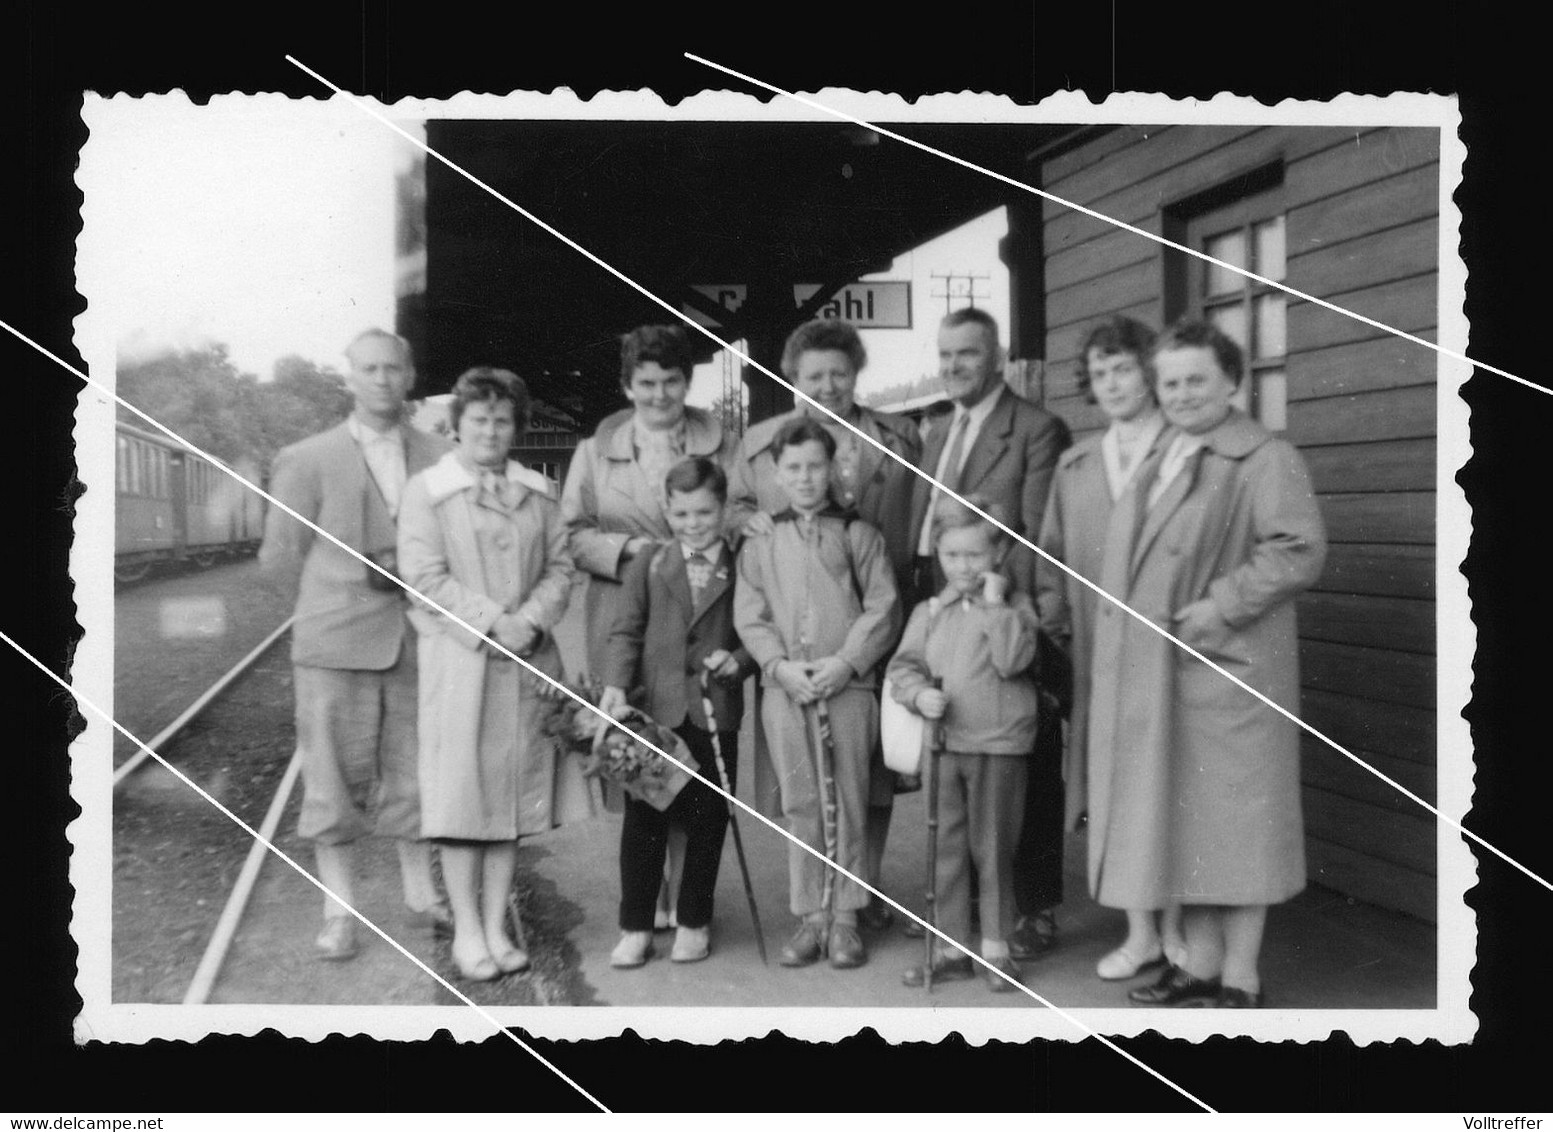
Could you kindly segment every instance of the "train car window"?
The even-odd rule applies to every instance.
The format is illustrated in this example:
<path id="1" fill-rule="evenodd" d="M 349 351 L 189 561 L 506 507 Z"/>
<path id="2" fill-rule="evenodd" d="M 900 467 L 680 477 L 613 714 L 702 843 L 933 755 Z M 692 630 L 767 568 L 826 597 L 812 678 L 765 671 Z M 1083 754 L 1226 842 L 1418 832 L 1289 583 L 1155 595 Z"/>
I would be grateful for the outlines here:
<path id="1" fill-rule="evenodd" d="M 122 436 L 116 438 L 117 442 L 116 451 L 116 487 L 119 492 L 124 494 L 128 489 L 128 440 Z"/>

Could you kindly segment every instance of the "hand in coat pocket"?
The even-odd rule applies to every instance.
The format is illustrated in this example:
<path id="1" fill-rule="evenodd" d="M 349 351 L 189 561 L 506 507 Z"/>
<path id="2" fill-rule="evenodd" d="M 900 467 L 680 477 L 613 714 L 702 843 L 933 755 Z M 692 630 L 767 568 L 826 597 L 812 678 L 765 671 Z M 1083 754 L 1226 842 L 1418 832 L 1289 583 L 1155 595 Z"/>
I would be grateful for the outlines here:
<path id="1" fill-rule="evenodd" d="M 1203 653 L 1222 653 L 1228 643 L 1232 631 L 1211 598 L 1203 598 L 1185 607 L 1174 615 L 1175 633 L 1184 643 Z"/>

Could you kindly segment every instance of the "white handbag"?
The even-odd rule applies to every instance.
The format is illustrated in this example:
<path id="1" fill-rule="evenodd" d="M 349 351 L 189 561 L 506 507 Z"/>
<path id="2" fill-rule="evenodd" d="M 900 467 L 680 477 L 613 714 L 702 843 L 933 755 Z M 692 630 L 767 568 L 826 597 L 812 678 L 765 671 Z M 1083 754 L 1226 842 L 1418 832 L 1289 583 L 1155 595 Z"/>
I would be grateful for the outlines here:
<path id="1" fill-rule="evenodd" d="M 882 687 L 880 711 L 880 729 L 884 763 L 889 769 L 901 774 L 913 776 L 921 772 L 922 751 L 927 738 L 927 720 L 894 699 L 892 679 L 886 674 Z"/>

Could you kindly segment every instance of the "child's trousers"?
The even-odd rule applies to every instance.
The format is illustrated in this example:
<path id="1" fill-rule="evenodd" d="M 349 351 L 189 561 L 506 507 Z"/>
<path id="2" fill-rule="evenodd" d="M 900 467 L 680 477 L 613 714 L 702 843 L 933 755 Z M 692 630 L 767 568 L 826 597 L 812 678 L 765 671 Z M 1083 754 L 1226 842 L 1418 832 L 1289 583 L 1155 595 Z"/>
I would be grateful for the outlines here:
<path id="1" fill-rule="evenodd" d="M 1028 770 L 1024 756 L 948 753 L 938 756 L 939 825 L 935 877 L 936 927 L 974 952 L 977 942 L 970 936 L 971 862 L 979 879 L 979 908 L 982 939 L 1008 940 L 1016 918 L 1012 872 L 1013 853 L 1021 835 Z"/>
<path id="2" fill-rule="evenodd" d="M 619 857 L 622 893 L 618 920 L 623 931 L 652 931 L 663 872 L 669 826 L 676 823 L 687 831 L 687 847 L 676 910 L 677 924 L 691 929 L 708 926 L 712 918 L 715 889 L 728 821 L 728 803 L 723 796 L 697 780 L 689 781 L 664 812 L 634 798 L 626 798 Z M 710 783 L 720 781 L 710 734 L 687 722 L 675 730 L 685 741 L 695 767 Z M 722 732 L 720 740 L 731 789 L 736 788 L 737 732 Z"/>
<path id="3" fill-rule="evenodd" d="M 766 686 L 761 705 L 762 719 L 781 791 L 782 810 L 789 832 L 824 855 L 825 849 L 818 763 L 819 745 L 815 706 L 800 707 L 773 681 Z M 867 689 L 847 687 L 827 701 L 833 735 L 837 823 L 836 863 L 862 878 L 866 869 L 866 812 L 869 790 L 870 754 L 878 726 L 877 692 Z M 801 917 L 821 912 L 824 879 L 828 866 L 791 842 L 788 846 L 791 912 Z M 858 884 L 834 873 L 831 912 L 857 911 L 868 903 L 871 895 Z"/>

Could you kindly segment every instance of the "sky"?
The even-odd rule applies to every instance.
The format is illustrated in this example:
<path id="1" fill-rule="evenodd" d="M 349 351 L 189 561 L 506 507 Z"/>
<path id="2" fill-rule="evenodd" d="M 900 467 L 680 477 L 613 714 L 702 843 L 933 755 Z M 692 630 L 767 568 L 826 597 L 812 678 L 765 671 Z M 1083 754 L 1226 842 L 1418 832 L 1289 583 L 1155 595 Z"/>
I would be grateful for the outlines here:
<path id="1" fill-rule="evenodd" d="M 120 357 L 131 362 L 173 348 L 224 342 L 238 367 L 268 380 L 278 359 L 291 353 L 343 369 L 342 347 L 361 328 L 394 325 L 394 172 L 409 158 L 410 145 L 353 107 L 337 102 L 221 98 L 202 108 L 176 96 L 139 102 L 132 127 L 95 131 L 83 158 L 83 180 L 106 188 L 88 195 L 87 225 L 109 239 L 82 243 L 98 250 L 89 264 L 93 305 L 106 305 Z M 936 371 L 935 327 L 945 308 L 934 273 L 981 273 L 978 302 L 1007 323 L 1009 278 L 996 253 L 1007 222 L 1001 209 L 898 258 L 889 271 L 868 278 L 912 281 L 913 329 L 863 331 L 871 361 L 859 380 L 859 395 Z M 708 405 L 722 390 L 722 355 L 695 373 L 691 402 Z M 600 286 L 618 285 L 601 274 Z"/>
<path id="2" fill-rule="evenodd" d="M 83 157 L 83 175 L 100 175 L 107 191 L 91 194 L 86 224 L 111 235 L 112 252 L 95 263 L 91 301 L 110 303 L 120 357 L 131 360 L 167 349 L 224 341 L 238 367 L 268 379 L 278 358 L 294 353 L 341 369 L 343 345 L 361 328 L 393 325 L 393 170 L 406 143 L 354 108 L 282 99 L 220 100 L 198 109 L 180 97 L 141 102 L 135 128 L 95 133 Z"/>
<path id="3" fill-rule="evenodd" d="M 870 361 L 859 377 L 856 394 L 860 400 L 872 392 L 937 373 L 936 327 L 946 310 L 942 294 L 947 282 L 932 275 L 982 274 L 988 278 L 976 280 L 977 306 L 989 310 L 1005 329 L 1008 325 L 1010 285 L 1007 269 L 998 258 L 998 242 L 1007 232 L 1007 211 L 1001 207 L 897 257 L 888 271 L 863 277 L 867 280 L 909 280 L 912 288 L 912 328 L 908 330 L 861 330 Z M 697 368 L 690 397 L 693 404 L 709 405 L 721 390 L 723 353 L 719 352 L 710 363 Z M 965 298 L 952 298 L 954 308 L 967 305 Z"/>

